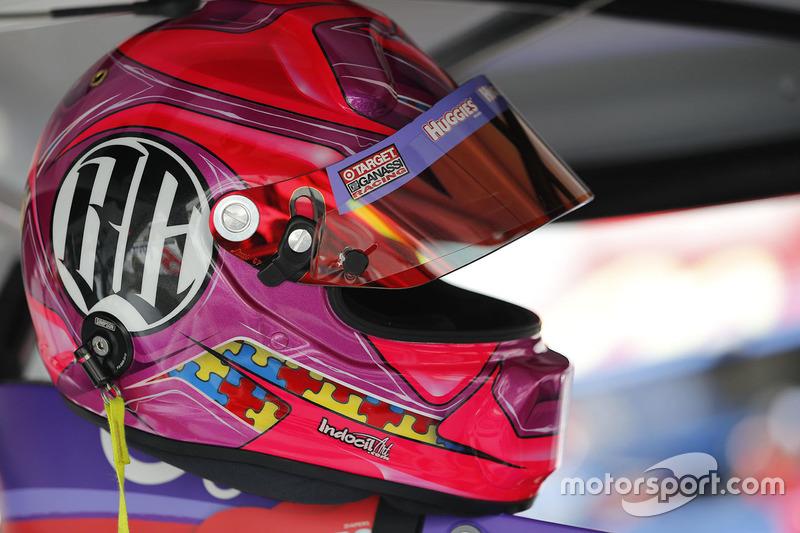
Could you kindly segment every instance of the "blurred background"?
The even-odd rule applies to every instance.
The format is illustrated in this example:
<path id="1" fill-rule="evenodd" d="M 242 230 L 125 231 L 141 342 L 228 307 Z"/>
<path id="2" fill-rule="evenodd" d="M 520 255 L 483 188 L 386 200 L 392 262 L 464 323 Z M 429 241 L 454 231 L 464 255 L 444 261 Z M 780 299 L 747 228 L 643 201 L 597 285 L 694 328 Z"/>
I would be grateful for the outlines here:
<path id="1" fill-rule="evenodd" d="M 755 3 L 696 0 L 637 2 L 368 0 L 364 2 L 390 15 L 459 81 L 484 72 L 505 92 L 543 137 L 594 189 L 598 200 L 568 221 L 549 226 L 448 277 L 450 282 L 531 307 L 543 317 L 545 342 L 572 359 L 576 372 L 563 465 L 544 485 L 535 506 L 524 515 L 549 521 L 619 532 L 727 531 L 800 532 L 800 231 L 800 3 L 791 0 Z M 73 81 L 103 53 L 156 18 L 119 16 L 54 23 L 35 21 L 0 22 L 0 277 L 0 335 L 8 350 L 21 356 L 0 358 L 0 378 L 47 379 L 31 344 L 18 267 L 18 207 L 35 141 L 51 111 Z M 561 496 L 563 477 L 636 476 L 653 464 L 676 454 L 698 451 L 716 456 L 722 476 L 782 476 L 786 482 L 786 496 L 706 496 L 663 516 L 637 519 L 624 513 L 616 496 Z M 0 0 L 0 11 L 54 6 L 60 3 Z"/>

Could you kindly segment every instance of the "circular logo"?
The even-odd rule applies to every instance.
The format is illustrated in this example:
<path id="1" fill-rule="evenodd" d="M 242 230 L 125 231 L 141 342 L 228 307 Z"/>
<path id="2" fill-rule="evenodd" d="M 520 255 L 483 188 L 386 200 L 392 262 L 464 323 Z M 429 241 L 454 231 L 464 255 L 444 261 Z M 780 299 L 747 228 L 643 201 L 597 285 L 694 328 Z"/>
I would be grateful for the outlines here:
<path id="1" fill-rule="evenodd" d="M 75 161 L 64 178 L 56 197 L 52 223 L 52 239 L 58 273 L 67 294 L 82 313 L 106 312 L 112 314 L 132 333 L 154 330 L 169 323 L 190 307 L 205 284 L 212 261 L 213 240 L 208 227 L 209 206 L 202 179 L 192 163 L 174 147 L 163 141 L 141 136 L 113 137 L 94 146 Z"/>

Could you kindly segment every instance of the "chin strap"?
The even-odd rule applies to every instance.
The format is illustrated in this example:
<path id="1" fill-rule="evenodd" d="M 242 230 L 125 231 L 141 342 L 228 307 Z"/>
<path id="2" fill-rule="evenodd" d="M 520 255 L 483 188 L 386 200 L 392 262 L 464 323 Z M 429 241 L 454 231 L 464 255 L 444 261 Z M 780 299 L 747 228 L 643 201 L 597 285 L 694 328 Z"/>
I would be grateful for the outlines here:
<path id="1" fill-rule="evenodd" d="M 109 426 L 113 452 L 113 462 L 117 477 L 119 496 L 118 519 L 118 533 L 129 533 L 128 516 L 124 486 L 125 482 L 125 467 L 130 461 L 125 434 L 125 403 L 118 388 L 112 387 L 112 393 L 103 393 L 103 399 Z"/>
<path id="2" fill-rule="evenodd" d="M 110 319 L 96 317 L 89 324 L 94 323 L 103 327 L 102 331 L 87 330 L 83 336 L 89 339 L 74 352 L 76 362 L 82 366 L 93 385 L 98 389 L 103 402 L 112 444 L 113 465 L 117 479 L 119 495 L 118 522 L 118 533 L 129 533 L 128 517 L 124 487 L 125 479 L 125 467 L 130 461 L 125 434 L 125 402 L 120 389 L 114 381 L 121 373 L 117 369 L 129 365 L 132 358 L 132 349 L 128 346 L 127 331 Z"/>

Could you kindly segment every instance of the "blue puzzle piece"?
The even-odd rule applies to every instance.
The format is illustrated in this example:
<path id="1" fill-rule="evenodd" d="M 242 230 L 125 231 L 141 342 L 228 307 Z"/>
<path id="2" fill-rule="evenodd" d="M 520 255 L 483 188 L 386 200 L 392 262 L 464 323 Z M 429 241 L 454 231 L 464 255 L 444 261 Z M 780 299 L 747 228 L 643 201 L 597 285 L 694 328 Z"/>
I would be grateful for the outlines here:
<path id="1" fill-rule="evenodd" d="M 183 379 L 188 382 L 190 377 L 196 377 L 197 372 L 199 372 L 200 368 L 198 364 L 194 360 L 186 363 L 180 368 L 173 369 L 167 374 L 171 377 L 175 377 Z"/>
<path id="2" fill-rule="evenodd" d="M 257 386 L 252 393 L 253 397 L 262 401 L 265 401 L 267 392 L 266 390 L 262 388 Z"/>
<path id="3" fill-rule="evenodd" d="M 226 350 L 224 355 L 242 364 L 246 358 L 247 361 L 252 361 L 252 356 L 256 354 L 256 349 L 251 345 L 243 343 L 239 345 L 239 351 L 236 353 L 234 353 L 230 350 Z"/>
<path id="4" fill-rule="evenodd" d="M 223 378 L 216 374 L 211 373 L 209 381 L 202 380 L 197 376 L 197 372 L 201 369 L 195 361 L 190 361 L 183 366 L 180 370 L 176 369 L 169 372 L 170 377 L 176 377 L 185 381 L 221 405 L 226 405 L 228 401 L 228 397 L 219 391 Z"/>
<path id="5" fill-rule="evenodd" d="M 284 366 L 281 362 L 274 358 L 269 358 L 268 361 L 267 367 L 261 367 L 261 372 L 255 372 L 265 379 L 277 385 L 282 388 L 287 388 L 286 380 L 278 378 L 278 371 Z"/>
<path id="6" fill-rule="evenodd" d="M 231 368 L 226 377 L 226 380 L 233 385 L 238 387 L 242 378 L 242 374 L 236 370 Z"/>
<path id="7" fill-rule="evenodd" d="M 256 375 L 282 388 L 286 388 L 287 384 L 285 380 L 278 378 L 278 371 L 283 367 L 283 363 L 277 359 L 272 357 L 268 358 L 266 367 L 258 365 L 252 360 L 252 356 L 257 352 L 251 345 L 243 344 L 238 354 L 234 354 L 231 350 L 227 350 L 223 353 L 223 357 L 230 359 Z"/>

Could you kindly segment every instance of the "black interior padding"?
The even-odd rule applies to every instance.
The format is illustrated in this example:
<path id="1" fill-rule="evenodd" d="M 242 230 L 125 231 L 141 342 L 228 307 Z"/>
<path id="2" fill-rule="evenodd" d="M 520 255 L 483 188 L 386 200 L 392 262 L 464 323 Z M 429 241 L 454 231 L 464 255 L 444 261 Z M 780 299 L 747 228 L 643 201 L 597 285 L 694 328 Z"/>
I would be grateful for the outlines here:
<path id="1" fill-rule="evenodd" d="M 498 342 L 534 336 L 540 332 L 540 319 L 532 312 L 516 305 L 450 285 L 440 280 L 436 280 L 415 288 L 400 289 L 348 288 L 328 288 L 329 299 L 333 310 L 346 324 L 364 333 L 382 338 L 413 342 L 466 343 L 477 342 Z"/>

